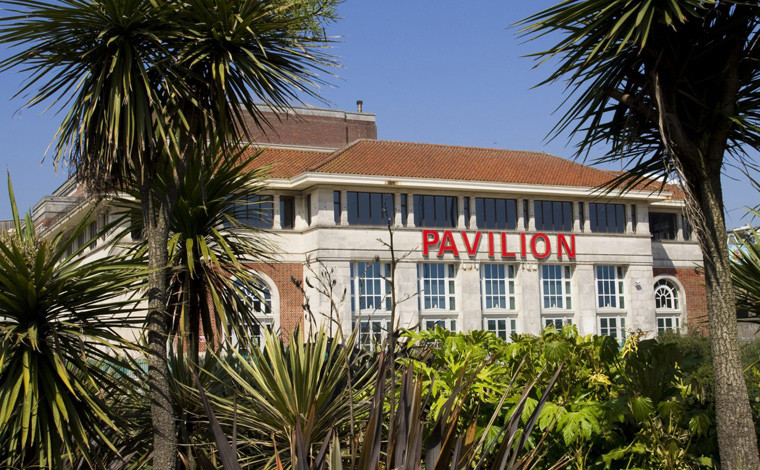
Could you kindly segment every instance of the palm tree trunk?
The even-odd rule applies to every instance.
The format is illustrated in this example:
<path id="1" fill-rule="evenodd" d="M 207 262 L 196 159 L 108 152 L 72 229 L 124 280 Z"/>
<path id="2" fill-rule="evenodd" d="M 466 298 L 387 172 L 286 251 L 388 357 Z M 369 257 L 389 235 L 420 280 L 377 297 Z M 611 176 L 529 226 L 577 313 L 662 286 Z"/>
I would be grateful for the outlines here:
<path id="1" fill-rule="evenodd" d="M 166 203 L 157 201 L 153 195 L 151 178 L 144 178 L 141 185 L 141 194 L 144 224 L 147 232 L 149 256 L 149 279 L 148 292 L 149 308 L 147 318 L 148 342 L 148 373 L 153 431 L 153 470 L 173 470 L 175 466 L 176 450 L 175 419 L 171 400 L 170 383 L 171 378 L 167 361 L 167 346 L 169 327 L 169 320 L 167 309 L 168 223 L 168 210 Z"/>
<path id="2" fill-rule="evenodd" d="M 750 407 L 748 394 L 741 364 L 737 330 L 735 295 L 732 284 L 723 209 L 720 169 L 700 171 L 700 178 L 688 178 L 692 207 L 697 210 L 700 217 L 695 223 L 703 255 L 712 359 L 715 377 L 716 418 L 721 467 L 726 470 L 754 470 L 759 468 L 757 440 Z"/>

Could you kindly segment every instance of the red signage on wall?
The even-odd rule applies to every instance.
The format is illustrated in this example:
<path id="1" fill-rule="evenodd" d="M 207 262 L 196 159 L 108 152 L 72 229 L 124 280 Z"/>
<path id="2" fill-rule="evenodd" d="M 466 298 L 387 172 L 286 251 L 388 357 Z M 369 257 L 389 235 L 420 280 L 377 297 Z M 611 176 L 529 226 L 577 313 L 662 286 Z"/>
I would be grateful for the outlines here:
<path id="1" fill-rule="evenodd" d="M 455 235 L 454 231 L 448 230 L 441 232 L 430 230 L 423 230 L 423 256 L 430 256 L 430 251 L 437 252 L 436 256 L 441 257 L 448 253 L 456 257 L 460 257 L 460 252 L 465 253 L 471 257 L 476 257 L 482 243 L 488 248 L 488 257 L 515 258 L 519 257 L 526 258 L 529 253 L 536 258 L 540 259 L 547 258 L 554 250 L 559 260 L 566 256 L 570 259 L 574 259 L 576 255 L 575 240 L 574 234 L 557 234 L 551 236 L 541 232 L 529 236 L 525 233 L 520 233 L 520 241 L 518 247 L 509 247 L 507 243 L 507 232 L 481 232 L 469 233 L 462 231 Z"/>

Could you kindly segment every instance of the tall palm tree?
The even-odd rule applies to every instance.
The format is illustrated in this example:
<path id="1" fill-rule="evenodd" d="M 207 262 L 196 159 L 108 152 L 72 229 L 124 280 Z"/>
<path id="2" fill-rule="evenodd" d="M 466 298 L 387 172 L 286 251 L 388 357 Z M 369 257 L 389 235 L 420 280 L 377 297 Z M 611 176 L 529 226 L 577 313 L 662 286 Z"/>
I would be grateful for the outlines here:
<path id="1" fill-rule="evenodd" d="M 0 466 L 4 468 L 62 468 L 64 462 L 82 458 L 92 466 L 91 442 L 102 439 L 107 445 L 112 445 L 106 433 L 117 434 L 123 423 L 105 403 L 104 390 L 119 391 L 138 385 L 121 373 L 128 365 L 116 354 L 131 346 L 122 340 L 115 329 L 139 325 L 129 314 L 137 304 L 127 295 L 140 286 L 136 283 L 144 277 L 144 269 L 123 257 L 103 258 L 85 261 L 80 256 L 86 245 L 68 254 L 71 244 L 87 229 L 87 217 L 75 228 L 72 238 L 65 239 L 62 232 L 51 239 L 43 240 L 36 235 L 30 214 L 22 224 L 10 191 L 14 223 L 13 233 L 0 233 L 0 393 Z"/>
<path id="2" fill-rule="evenodd" d="M 597 161 L 625 161 L 629 170 L 611 183 L 629 188 L 656 173 L 665 177 L 676 173 L 686 194 L 688 213 L 703 253 L 710 333 L 716 385 L 716 416 L 722 468 L 758 468 L 758 446 L 740 363 L 734 301 L 722 198 L 721 173 L 727 157 L 745 158 L 747 149 L 760 149 L 760 20 L 760 5 L 757 1 L 699 0 L 637 1 L 599 0 L 567 0 L 523 20 L 524 34 L 533 38 L 546 36 L 556 40 L 556 44 L 534 56 L 556 67 L 544 83 L 565 80 L 570 92 L 565 113 L 553 131 L 580 134 L 579 155 L 586 156 L 595 144 L 608 144 L 609 151 Z"/>
<path id="3" fill-rule="evenodd" d="M 174 419 L 169 398 L 169 373 L 166 360 L 168 328 L 171 321 L 167 312 L 168 220 L 190 156 L 197 155 L 214 134 L 226 139 L 246 132 L 243 115 L 260 116 L 255 101 L 285 108 L 302 93 L 313 96 L 320 81 L 317 74 L 333 63 L 323 52 L 325 37 L 313 33 L 320 22 L 330 20 L 336 0 L 157 0 L 62 0 L 49 3 L 36 0 L 2 0 L 0 4 L 11 13 L 0 19 L 0 43 L 18 47 L 19 51 L 0 62 L 0 70 L 19 69 L 29 76 L 21 93 L 31 93 L 27 106 L 56 102 L 66 112 L 55 143 L 56 158 L 71 162 L 78 178 L 95 191 L 109 191 L 136 180 L 141 192 L 143 218 L 147 236 L 150 269 L 147 318 L 149 379 L 155 440 L 154 469 L 172 469 L 175 460 Z M 157 181 L 157 175 L 171 175 L 167 181 Z M 167 190 L 153 191 L 162 184 Z"/>

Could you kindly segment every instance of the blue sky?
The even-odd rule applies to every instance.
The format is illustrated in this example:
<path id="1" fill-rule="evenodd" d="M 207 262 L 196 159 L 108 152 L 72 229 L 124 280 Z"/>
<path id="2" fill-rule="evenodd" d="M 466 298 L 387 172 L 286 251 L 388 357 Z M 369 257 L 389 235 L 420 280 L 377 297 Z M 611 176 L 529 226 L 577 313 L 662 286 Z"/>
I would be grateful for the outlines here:
<path id="1" fill-rule="evenodd" d="M 354 110 L 358 99 L 364 100 L 364 111 L 376 114 L 379 139 L 543 151 L 568 158 L 573 156 L 573 143 L 565 134 L 549 142 L 544 139 L 560 116 L 553 112 L 564 96 L 562 83 L 531 89 L 551 71 L 548 65 L 533 70 L 533 61 L 522 56 L 540 48 L 536 43 L 523 44 L 513 23 L 554 2 L 547 0 L 526 2 L 486 0 L 466 3 L 446 0 L 380 1 L 348 0 L 339 6 L 342 19 L 327 28 L 328 35 L 339 37 L 333 51 L 342 65 L 329 80 L 333 85 L 320 90 L 328 104 L 312 100 L 307 103 L 315 106 Z M 65 180 L 68 168 L 55 169 L 49 158 L 42 162 L 43 156 L 55 133 L 59 117 L 52 112 L 42 114 L 42 109 L 19 110 L 23 100 L 10 98 L 19 90 L 21 77 L 14 73 L 0 74 L 0 160 L 11 173 L 19 207 L 25 211 L 43 196 L 50 193 Z M 744 207 L 760 204 L 760 196 L 738 170 L 728 167 L 724 176 L 724 197 L 729 228 L 746 223 Z M 3 176 L 0 198 L 0 219 L 9 218 L 10 212 Z M 8 50 L 0 48 L 0 56 L 7 56 Z"/>

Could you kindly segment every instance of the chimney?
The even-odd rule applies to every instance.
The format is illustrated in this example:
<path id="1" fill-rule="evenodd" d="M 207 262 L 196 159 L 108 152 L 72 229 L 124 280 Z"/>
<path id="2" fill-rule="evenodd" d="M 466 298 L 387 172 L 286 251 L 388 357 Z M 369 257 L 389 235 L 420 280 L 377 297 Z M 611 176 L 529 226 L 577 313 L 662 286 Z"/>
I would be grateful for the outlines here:
<path id="1" fill-rule="evenodd" d="M 363 100 L 357 100 L 356 103 L 357 107 L 357 111 L 358 113 L 362 113 L 363 111 Z"/>

